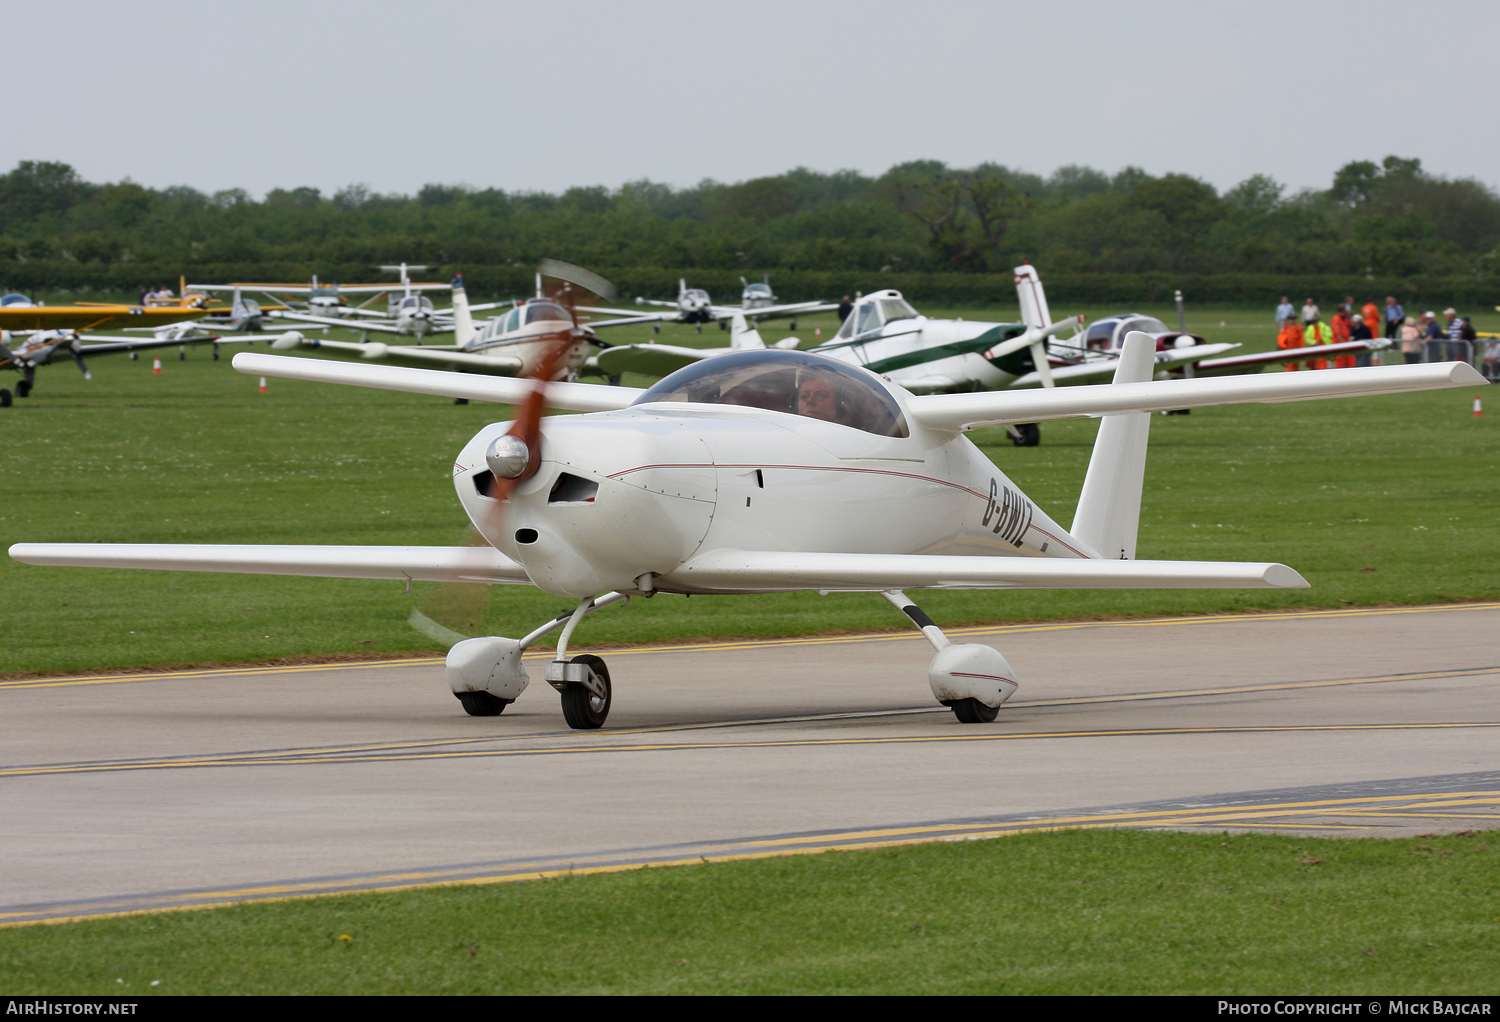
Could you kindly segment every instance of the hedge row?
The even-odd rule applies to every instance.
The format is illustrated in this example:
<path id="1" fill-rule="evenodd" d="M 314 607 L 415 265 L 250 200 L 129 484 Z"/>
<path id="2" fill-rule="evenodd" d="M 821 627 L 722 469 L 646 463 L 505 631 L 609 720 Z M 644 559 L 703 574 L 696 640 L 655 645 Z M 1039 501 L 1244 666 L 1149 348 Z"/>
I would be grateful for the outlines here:
<path id="1" fill-rule="evenodd" d="M 1368 278 L 1360 276 L 1229 273 L 1211 275 L 1158 272 L 1127 274 L 1048 273 L 1041 269 L 1051 305 L 1090 308 L 1098 315 L 1115 306 L 1170 304 L 1179 288 L 1191 304 L 1272 305 L 1285 293 L 1298 303 L 1308 295 L 1325 304 L 1351 294 L 1362 302 L 1392 294 L 1407 305 L 1476 307 L 1500 304 L 1500 280 L 1465 277 Z M 184 267 L 117 263 L 17 262 L 0 260 L 0 289 L 11 291 L 71 291 L 134 294 L 139 286 L 170 283 L 174 288 L 180 274 L 191 282 L 256 281 L 306 281 L 316 272 L 323 281 L 380 279 L 378 272 L 366 265 L 258 264 L 209 264 Z M 1011 274 L 907 273 L 873 273 L 856 271 L 780 271 L 771 276 L 773 287 L 782 300 L 836 299 L 842 295 L 894 287 L 919 305 L 1015 305 L 1015 293 Z M 618 287 L 620 301 L 628 302 L 638 295 L 662 298 L 675 297 L 680 277 L 724 302 L 737 302 L 742 278 L 734 271 L 628 267 L 597 270 Z M 461 269 L 474 298 L 523 297 L 533 290 L 533 270 L 524 266 L 457 266 L 424 273 L 426 279 L 446 280 Z"/>

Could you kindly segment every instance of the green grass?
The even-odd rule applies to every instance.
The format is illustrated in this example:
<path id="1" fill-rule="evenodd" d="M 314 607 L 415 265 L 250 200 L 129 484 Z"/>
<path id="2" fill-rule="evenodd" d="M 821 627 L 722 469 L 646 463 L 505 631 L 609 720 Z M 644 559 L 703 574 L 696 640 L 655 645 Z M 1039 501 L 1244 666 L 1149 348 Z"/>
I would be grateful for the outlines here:
<path id="1" fill-rule="evenodd" d="M 1118 831 L 1046 832 L 991 840 L 656 869 L 544 881 L 349 896 L 0 930 L 0 986 L 16 995 L 89 994 L 887 993 L 1058 994 L 1489 994 L 1499 984 L 1500 832 L 1400 841 Z"/>
<path id="2" fill-rule="evenodd" d="M 0 544 L 65 541 L 434 544 L 463 543 L 468 525 L 450 485 L 450 458 L 481 425 L 507 415 L 503 407 L 368 390 L 273 380 L 268 393 L 198 347 L 183 362 L 168 348 L 163 375 L 152 376 L 149 359 L 97 358 L 91 383 L 66 364 L 40 369 L 37 393 L 0 414 Z M 1500 598 L 1497 397 L 1487 418 L 1473 418 L 1471 390 L 1392 397 L 1213 409 L 1154 419 L 1139 551 L 1141 557 L 1284 561 L 1305 574 L 1311 591 L 955 592 L 923 594 L 922 605 L 943 626 L 1080 617 Z M 30 567 L 0 557 L 8 639 L 0 648 L 0 675 L 433 651 L 433 643 L 406 624 L 411 607 L 434 609 L 432 587 L 419 584 L 409 596 L 396 582 Z M 903 623 L 878 596 L 792 594 L 733 598 L 663 598 L 590 617 L 577 641 L 597 645 L 733 636 L 775 636 L 903 627 Z M 1097 427 L 1092 420 L 1046 422 L 1040 448 L 1015 449 L 998 429 L 971 434 L 997 465 L 1065 526 L 1071 519 Z M 519 634 L 568 603 L 526 587 L 497 586 L 449 623 L 472 634 Z M 1272 344 L 1262 311 L 1208 310 L 1205 314 L 1252 348 Z M 675 343 L 726 344 L 720 330 L 667 326 L 660 337 Z M 620 328 L 612 340 L 643 340 L 649 328 Z M 1005 310 L 931 310 L 996 319 Z M 800 322 L 804 339 L 816 321 L 830 337 L 834 319 Z M 786 332 L 767 324 L 768 341 Z"/>

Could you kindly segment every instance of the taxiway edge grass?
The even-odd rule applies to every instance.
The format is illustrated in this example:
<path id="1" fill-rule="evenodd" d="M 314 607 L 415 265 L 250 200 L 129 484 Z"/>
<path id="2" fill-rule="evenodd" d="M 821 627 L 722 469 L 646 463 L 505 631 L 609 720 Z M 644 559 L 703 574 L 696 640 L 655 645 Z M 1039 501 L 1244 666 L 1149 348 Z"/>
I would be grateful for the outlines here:
<path id="1" fill-rule="evenodd" d="M 657 868 L 537 881 L 312 898 L 0 930 L 0 987 L 19 995 L 69 994 L 920 993 L 1025 994 L 1486 994 L 1500 982 L 1494 943 L 1500 935 L 1500 831 L 1418 839 L 1332 839 L 1263 834 L 1179 833 L 1123 830 L 1034 832 L 993 839 Z"/>

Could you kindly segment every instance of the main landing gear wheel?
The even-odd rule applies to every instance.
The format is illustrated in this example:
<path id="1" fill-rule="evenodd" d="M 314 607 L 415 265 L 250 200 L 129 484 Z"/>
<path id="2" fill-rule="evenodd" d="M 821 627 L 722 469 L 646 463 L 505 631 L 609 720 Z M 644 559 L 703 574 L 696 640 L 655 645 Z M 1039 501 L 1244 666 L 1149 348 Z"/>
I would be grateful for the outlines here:
<path id="1" fill-rule="evenodd" d="M 566 685 L 561 694 L 562 709 L 567 724 L 574 729 L 584 730 L 600 728 L 606 720 L 612 701 L 612 689 L 608 669 L 601 657 L 585 654 L 572 658 L 571 663 L 587 664 L 601 681 L 604 691 L 602 698 L 581 683 L 573 682 Z"/>
<path id="2" fill-rule="evenodd" d="M 11 407 L 13 403 L 12 395 L 10 391 L 6 389 L 0 389 L 0 408 L 7 407 Z"/>
<path id="3" fill-rule="evenodd" d="M 1035 423 L 1022 423 L 1015 426 L 1018 436 L 1012 436 L 1013 445 L 1019 447 L 1032 447 L 1039 446 L 1040 440 L 1040 432 L 1039 425 Z"/>
<path id="4" fill-rule="evenodd" d="M 480 691 L 454 693 L 460 701 L 466 713 L 472 716 L 491 716 L 500 715 L 508 704 L 507 700 L 501 699 L 488 692 Z"/>
<path id="5" fill-rule="evenodd" d="M 951 707 L 959 722 L 967 724 L 988 723 L 996 721 L 999 711 L 999 707 L 989 707 L 973 697 L 952 702 Z"/>
<path id="6" fill-rule="evenodd" d="M 29 396 L 32 386 L 27 380 L 21 380 L 16 385 L 15 396 L 18 398 L 24 398 Z"/>

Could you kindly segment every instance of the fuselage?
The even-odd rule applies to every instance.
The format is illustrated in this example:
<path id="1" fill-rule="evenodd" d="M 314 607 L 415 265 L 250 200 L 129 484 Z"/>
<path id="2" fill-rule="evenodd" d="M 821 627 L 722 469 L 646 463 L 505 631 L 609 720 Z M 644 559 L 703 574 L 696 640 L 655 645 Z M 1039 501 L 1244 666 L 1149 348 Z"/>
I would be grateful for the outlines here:
<path id="1" fill-rule="evenodd" d="M 0 331 L 0 343 L 11 355 L 9 368 L 19 369 L 46 364 L 56 355 L 70 352 L 77 338 L 75 331 L 39 330 L 24 334 L 13 334 L 8 331 Z"/>
<path id="2" fill-rule="evenodd" d="M 989 350 L 1026 330 L 1024 324 L 930 319 L 917 313 L 897 293 L 889 292 L 894 297 L 864 301 L 848 317 L 834 340 L 811 350 L 850 364 L 863 366 L 917 393 L 951 390 L 1002 389 L 1032 369 L 1029 352 L 996 360 L 985 357 Z"/>
<path id="3" fill-rule="evenodd" d="M 491 441 L 509 431 L 511 423 L 495 423 L 476 434 L 455 459 L 454 482 L 460 500 L 480 533 L 500 551 L 524 565 L 533 582 L 545 591 L 578 598 L 608 590 L 633 588 L 646 573 L 660 592 L 703 592 L 673 572 L 700 551 L 737 550 L 1082 557 L 1082 548 L 963 435 L 906 425 L 902 390 L 863 373 L 903 411 L 897 436 L 785 411 L 734 403 L 648 399 L 622 410 L 547 418 L 542 427 L 541 468 L 504 502 L 492 500 L 485 453 Z M 717 365 L 746 357 L 742 354 L 710 360 Z M 761 356 L 807 353 L 756 352 Z"/>
<path id="4" fill-rule="evenodd" d="M 424 296 L 415 294 L 402 297 L 395 309 L 395 316 L 398 333 L 411 336 L 422 337 L 433 330 L 435 312 L 433 302 Z"/>

